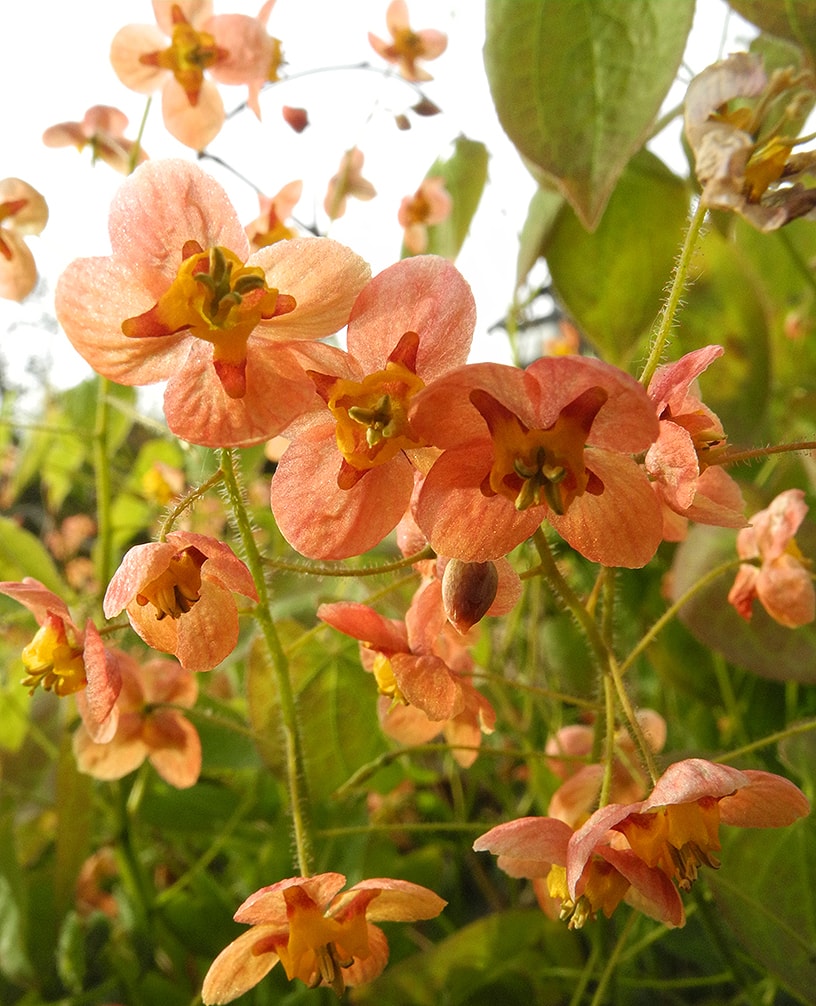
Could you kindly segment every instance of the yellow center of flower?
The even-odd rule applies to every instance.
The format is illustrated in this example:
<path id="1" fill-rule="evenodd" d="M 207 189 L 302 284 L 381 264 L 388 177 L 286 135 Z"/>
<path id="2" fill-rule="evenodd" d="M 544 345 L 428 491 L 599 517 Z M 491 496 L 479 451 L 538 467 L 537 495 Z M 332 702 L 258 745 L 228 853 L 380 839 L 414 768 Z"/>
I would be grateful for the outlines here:
<path id="1" fill-rule="evenodd" d="M 172 9 L 173 29 L 171 46 L 163 50 L 143 54 L 139 57 L 141 64 L 155 66 L 171 71 L 179 84 L 183 89 L 192 107 L 197 104 L 203 81 L 204 71 L 228 56 L 228 52 L 216 46 L 213 34 L 196 31 L 185 18 L 179 6 L 175 4 Z"/>
<path id="2" fill-rule="evenodd" d="M 194 546 L 190 546 L 171 558 L 166 570 L 143 587 L 136 596 L 137 603 L 141 606 L 152 604 L 156 610 L 156 619 L 161 620 L 168 616 L 175 619 L 188 612 L 200 600 L 201 580 L 200 570 L 207 557 Z"/>
<path id="3" fill-rule="evenodd" d="M 696 879 L 701 864 L 717 869 L 720 862 L 710 853 L 720 849 L 718 833 L 720 820 L 719 801 L 713 797 L 704 797 L 693 802 L 668 806 L 644 813 L 631 815 L 615 827 L 626 836 L 632 849 L 647 865 L 659 868 L 671 878 L 675 879 L 681 890 L 689 890 Z"/>
<path id="4" fill-rule="evenodd" d="M 585 886 L 580 896 L 574 900 L 570 897 L 566 880 L 566 870 L 563 866 L 553 865 L 547 878 L 548 894 L 561 901 L 560 919 L 567 922 L 570 929 L 580 929 L 588 921 L 594 921 L 598 911 L 602 911 L 609 918 L 623 898 L 630 886 L 629 881 L 613 866 L 601 857 L 593 856 L 588 865 Z"/>
<path id="5" fill-rule="evenodd" d="M 197 242 L 188 241 L 182 251 L 183 260 L 175 279 L 153 308 L 143 314 L 123 321 L 122 330 L 127 337 L 136 338 L 162 337 L 186 332 L 213 345 L 213 364 L 226 393 L 231 398 L 242 398 L 246 391 L 246 353 L 249 336 L 260 322 L 293 311 L 296 305 L 294 298 L 268 286 L 264 272 L 260 267 L 246 265 L 230 250 L 217 245 L 205 251 Z"/>
<path id="6" fill-rule="evenodd" d="M 370 954 L 364 909 L 369 899 L 364 899 L 361 909 L 342 921 L 325 915 L 302 887 L 295 886 L 284 891 L 289 927 L 288 941 L 275 947 L 289 979 L 299 978 L 312 988 L 323 984 L 328 985 L 340 996 L 346 987 L 341 970 L 350 966 L 356 958 L 365 958 Z"/>
<path id="7" fill-rule="evenodd" d="M 372 672 L 377 683 L 379 693 L 392 699 L 392 705 L 401 704 L 408 704 L 397 684 L 390 659 L 383 653 L 377 651 L 373 663 Z"/>
<path id="8" fill-rule="evenodd" d="M 87 684 L 83 654 L 83 649 L 69 641 L 63 620 L 53 615 L 48 615 L 45 622 L 28 645 L 22 650 L 22 660 L 27 672 L 22 684 L 30 689 L 31 695 L 39 686 L 60 696 L 73 694 L 85 688 Z"/>
<path id="9" fill-rule="evenodd" d="M 494 448 L 494 460 L 490 471 L 481 486 L 482 493 L 487 496 L 502 495 L 511 500 L 519 511 L 546 504 L 558 515 L 565 513 L 573 500 L 587 492 L 598 496 L 603 490 L 602 482 L 584 465 L 586 439 L 596 415 L 608 398 L 604 389 L 593 387 L 584 392 L 562 410 L 554 424 L 545 430 L 530 429 L 512 412 L 487 392 L 474 389 L 469 398 L 488 424 Z"/>

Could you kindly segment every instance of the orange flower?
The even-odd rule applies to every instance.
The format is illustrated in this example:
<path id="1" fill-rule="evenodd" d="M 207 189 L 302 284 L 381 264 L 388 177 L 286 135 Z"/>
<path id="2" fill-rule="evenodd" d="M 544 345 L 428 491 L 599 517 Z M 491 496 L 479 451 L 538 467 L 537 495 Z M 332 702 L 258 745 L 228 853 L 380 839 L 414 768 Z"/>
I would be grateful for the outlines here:
<path id="1" fill-rule="evenodd" d="M 297 236 L 297 232 L 286 224 L 286 220 L 290 217 L 295 205 L 302 195 L 303 181 L 297 180 L 287 184 L 272 198 L 259 194 L 260 215 L 245 228 L 253 252 L 280 241 L 290 239 Z"/>
<path id="2" fill-rule="evenodd" d="M 370 200 L 376 195 L 376 191 L 371 183 L 362 176 L 361 172 L 365 156 L 356 146 L 343 154 L 337 174 L 331 178 L 324 202 L 325 210 L 331 220 L 344 216 L 348 195 L 364 201 Z"/>
<path id="3" fill-rule="evenodd" d="M 414 195 L 403 198 L 398 214 L 398 221 L 404 229 L 404 243 L 407 251 L 413 255 L 425 253 L 428 246 L 428 227 L 441 223 L 450 216 L 453 201 L 445 188 L 444 179 L 437 177 L 424 179 Z"/>
<path id="4" fill-rule="evenodd" d="M 290 981 L 296 977 L 311 987 L 326 985 L 340 995 L 346 989 L 372 980 L 382 972 L 390 954 L 386 937 L 375 921 L 415 921 L 436 917 L 447 903 L 427 888 L 406 881 L 384 878 L 361 881 L 341 894 L 346 878 L 339 873 L 326 873 L 308 877 L 292 877 L 260 890 L 248 898 L 234 915 L 236 921 L 253 926 L 220 953 L 205 976 L 201 996 L 205 1005 L 229 1003 L 257 984 L 280 960 Z"/>
<path id="5" fill-rule="evenodd" d="M 27 676 L 21 682 L 33 692 L 38 686 L 59 696 L 76 695 L 78 707 L 89 735 L 99 742 L 109 739 L 115 731 L 118 714 L 115 703 L 121 687 L 118 653 L 105 647 L 93 622 L 88 619 L 84 633 L 74 622 L 64 601 L 34 578 L 26 577 L 20 582 L 0 582 L 0 592 L 22 604 L 32 612 L 40 628 L 21 654 Z"/>
<path id="6" fill-rule="evenodd" d="M 43 133 L 43 141 L 46 146 L 54 148 L 72 146 L 81 151 L 87 146 L 91 147 L 92 161 L 102 160 L 116 170 L 126 174 L 132 169 L 131 160 L 135 144 L 123 136 L 129 120 L 119 109 L 109 106 L 97 105 L 89 108 L 81 122 L 63 122 L 50 127 Z M 136 164 L 144 162 L 149 157 L 140 146 L 136 158 Z"/>
<path id="7" fill-rule="evenodd" d="M 165 411 L 170 429 L 184 439 L 207 446 L 243 446 L 271 439 L 313 403 L 315 390 L 300 361 L 305 355 L 311 365 L 326 347 L 311 344 L 343 328 L 356 297 L 369 277 L 368 265 L 347 248 L 326 238 L 292 239 L 250 254 L 247 236 L 224 190 L 197 166 L 181 160 L 147 162 L 123 183 L 112 205 L 109 223 L 112 247 L 111 257 L 78 259 L 69 265 L 59 280 L 56 293 L 56 313 L 72 344 L 97 371 L 119 383 L 141 385 L 167 379 Z"/>
<path id="8" fill-rule="evenodd" d="M 447 47 L 447 35 L 436 30 L 427 29 L 416 32 L 411 29 L 405 0 L 392 0 L 386 12 L 386 23 L 393 40 L 390 44 L 369 32 L 368 36 L 369 42 L 378 54 L 387 61 L 398 66 L 402 76 L 409 81 L 430 81 L 433 77 L 424 69 L 416 65 L 416 61 L 420 59 L 432 60 L 441 55 Z"/>
<path id="9" fill-rule="evenodd" d="M 140 665 L 131 655 L 118 651 L 119 665 L 122 676 L 122 689 L 117 700 L 119 715 L 116 733 L 105 743 L 95 742 L 83 724 L 74 735 L 73 747 L 79 770 L 102 781 L 120 779 L 136 769 L 147 759 L 166 782 L 177 788 L 188 788 L 196 783 L 201 769 L 201 746 L 197 730 L 176 707 L 190 708 L 195 704 L 198 688 L 194 674 L 173 661 L 157 658 Z"/>
<path id="10" fill-rule="evenodd" d="M 795 628 L 813 622 L 816 617 L 816 601 L 810 561 L 805 559 L 797 546 L 794 536 L 808 512 L 802 490 L 794 489 L 780 493 L 769 506 L 750 517 L 750 526 L 739 530 L 737 538 L 737 549 L 740 559 L 761 561 L 761 566 L 745 563 L 741 565 L 728 596 L 729 601 L 743 618 L 750 621 L 754 599 L 758 600 L 773 619 L 786 627 Z"/>
<path id="11" fill-rule="evenodd" d="M 257 593 L 250 572 L 226 544 L 204 535 L 180 531 L 168 534 L 165 541 L 135 546 L 129 550 L 107 588 L 103 604 L 105 616 L 111 619 L 125 608 L 132 627 L 150 647 L 175 655 L 185 669 L 197 671 L 210 670 L 230 654 L 238 641 L 238 614 L 232 591 L 257 601 Z"/>
<path id="12" fill-rule="evenodd" d="M 0 181 L 0 297 L 20 302 L 33 290 L 37 280 L 37 271 L 33 256 L 22 238 L 23 234 L 39 234 L 44 228 L 48 218 L 48 209 L 43 196 L 27 183 L 17 178 L 8 178 Z"/>

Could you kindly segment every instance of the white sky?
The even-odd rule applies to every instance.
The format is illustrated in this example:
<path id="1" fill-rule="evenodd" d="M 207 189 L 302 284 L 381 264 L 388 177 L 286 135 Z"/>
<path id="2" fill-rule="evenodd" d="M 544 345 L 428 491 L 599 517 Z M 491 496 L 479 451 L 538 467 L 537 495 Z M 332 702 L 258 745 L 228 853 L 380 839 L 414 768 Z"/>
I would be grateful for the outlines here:
<path id="1" fill-rule="evenodd" d="M 513 293 L 518 237 L 535 186 L 495 118 L 483 68 L 484 0 L 408 0 L 412 27 L 441 29 L 450 36 L 447 53 L 427 65 L 436 79 L 425 86 L 427 95 L 444 109 L 441 116 L 413 120 L 411 131 L 398 132 L 392 117 L 416 100 L 408 85 L 365 71 L 312 75 L 279 84 L 262 95 L 263 122 L 246 111 L 230 122 L 209 147 L 270 195 L 294 178 L 304 179 L 304 196 L 294 214 L 311 223 L 313 203 L 321 206 L 328 180 L 336 171 L 342 152 L 356 143 L 366 155 L 364 174 L 379 191 L 370 204 L 350 200 L 346 216 L 334 224 L 330 233 L 369 260 L 375 273 L 399 258 L 402 232 L 395 218 L 402 196 L 413 193 L 430 165 L 459 133 L 486 143 L 490 153 L 488 188 L 457 264 L 474 289 L 479 314 L 473 359 L 508 359 L 501 336 L 487 336 L 487 328 L 504 315 Z M 122 177 L 102 163 L 91 169 L 89 152 L 46 149 L 40 139 L 45 128 L 60 121 L 81 120 L 88 106 L 104 103 L 120 107 L 130 119 L 129 137 L 135 136 L 144 108 L 144 97 L 126 89 L 114 75 L 107 57 L 111 39 L 123 24 L 153 22 L 150 0 L 44 0 L 27 4 L 4 1 L 0 88 L 3 100 L 0 177 L 19 176 L 43 193 L 50 207 L 50 221 L 42 235 L 29 241 L 45 284 L 22 305 L 0 300 L 0 353 L 12 381 L 22 381 L 30 356 L 44 362 L 56 386 L 69 386 L 91 373 L 64 337 L 42 326 L 43 315 L 52 313 L 53 287 L 62 268 L 74 257 L 109 253 L 106 212 Z M 286 73 L 363 62 L 384 65 L 367 43 L 368 30 L 386 38 L 385 13 L 389 0 L 277 0 L 267 29 L 283 41 Z M 735 15 L 729 19 L 723 0 L 700 0 L 687 61 L 695 72 L 744 42 L 748 29 Z M 164 132 L 158 100 L 154 100 L 143 143 L 151 157 L 196 156 Z M 257 216 L 257 199 L 252 189 L 208 161 L 202 165 L 224 184 L 245 224 Z M 297 136 L 280 117 L 281 104 L 308 107 L 311 126 Z M 662 139 L 656 151 L 683 172 L 678 127 Z M 255 16 L 263 0 L 215 0 L 215 13 L 241 12 Z M 228 112 L 243 100 L 245 89 L 221 88 Z M 682 99 L 682 87 L 670 96 L 669 105 Z"/>

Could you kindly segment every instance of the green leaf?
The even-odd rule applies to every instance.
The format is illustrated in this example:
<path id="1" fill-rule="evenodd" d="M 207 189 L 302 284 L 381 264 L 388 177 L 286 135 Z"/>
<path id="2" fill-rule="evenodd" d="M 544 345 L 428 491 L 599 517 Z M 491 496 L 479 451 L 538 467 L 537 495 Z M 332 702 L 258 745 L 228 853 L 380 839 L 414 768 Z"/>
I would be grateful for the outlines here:
<path id="1" fill-rule="evenodd" d="M 517 287 L 522 284 L 541 255 L 554 225 L 564 204 L 563 197 L 551 189 L 539 188 L 532 198 L 520 236 L 516 280 Z"/>
<path id="2" fill-rule="evenodd" d="M 63 582 L 50 555 L 40 541 L 32 534 L 8 518 L 0 517 L 0 579 L 18 581 L 27 576 L 33 577 L 43 583 L 49 589 L 62 596 L 67 592 L 67 588 Z"/>
<path id="3" fill-rule="evenodd" d="M 485 64 L 492 95 L 501 124 L 521 154 L 554 180 L 587 228 L 596 226 L 619 176 L 632 155 L 643 145 L 680 64 L 694 12 L 694 0 L 677 0 L 669 6 L 661 0 L 488 0 Z"/>
<path id="4" fill-rule="evenodd" d="M 752 961 L 760 965 L 793 995 L 806 1004 L 813 1003 L 816 936 L 816 902 L 812 880 L 816 875 L 816 825 L 810 817 L 787 828 L 743 831 L 731 836 L 724 844 L 721 870 L 715 874 L 707 874 L 708 885 L 713 891 L 717 907 L 728 930 Z"/>
<path id="5" fill-rule="evenodd" d="M 816 8 L 811 0 L 729 0 L 730 7 L 747 20 L 764 31 L 795 43 L 809 52 L 812 58 L 816 53 Z"/>
<path id="6" fill-rule="evenodd" d="M 92 793 L 92 781 L 90 777 L 79 772 L 72 749 L 70 735 L 65 734 L 61 745 L 57 770 L 57 797 L 55 803 L 57 813 L 54 876 L 54 895 L 56 911 L 59 919 L 74 901 L 74 892 L 79 869 L 91 851 Z"/>
<path id="7" fill-rule="evenodd" d="M 769 617 L 760 604 L 755 603 L 751 620 L 745 621 L 727 601 L 727 595 L 736 574 L 736 564 L 732 572 L 726 573 L 696 593 L 681 609 L 680 620 L 698 640 L 722 653 L 730 662 L 771 680 L 816 683 L 816 624 L 792 630 L 782 626 Z M 736 558 L 736 532 L 697 524 L 691 528 L 686 539 L 677 549 L 671 579 L 673 600 L 679 598 L 708 572 L 720 564 Z"/>
<path id="8" fill-rule="evenodd" d="M 589 234 L 570 207 L 563 207 L 543 249 L 558 298 L 607 361 L 625 367 L 630 353 L 656 319 L 681 241 L 688 210 L 688 195 L 685 183 L 670 172 L 654 155 L 644 150 L 630 162 L 617 184 L 596 230 Z"/>
<path id="9" fill-rule="evenodd" d="M 442 178 L 452 201 L 452 211 L 445 221 L 428 227 L 428 240 L 427 253 L 440 255 L 452 261 L 456 258 L 468 234 L 472 219 L 478 207 L 487 178 L 488 152 L 483 143 L 460 136 L 453 143 L 453 153 L 447 158 L 438 158 L 426 174 L 425 178 Z M 402 258 L 410 254 L 403 245 Z"/>

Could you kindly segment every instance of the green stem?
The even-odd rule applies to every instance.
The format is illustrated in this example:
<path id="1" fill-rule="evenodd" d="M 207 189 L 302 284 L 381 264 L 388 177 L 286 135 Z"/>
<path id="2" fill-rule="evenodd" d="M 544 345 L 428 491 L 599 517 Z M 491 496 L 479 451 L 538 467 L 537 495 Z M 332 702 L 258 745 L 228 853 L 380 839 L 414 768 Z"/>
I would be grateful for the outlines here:
<path id="1" fill-rule="evenodd" d="M 591 1006 L 601 1006 L 605 1001 L 606 991 L 617 966 L 625 945 L 631 933 L 638 915 L 636 911 L 632 909 L 609 956 L 595 992 L 591 1001 Z"/>
<path id="2" fill-rule="evenodd" d="M 651 779 L 653 784 L 659 776 L 653 753 L 646 739 L 625 688 L 620 666 L 611 654 L 609 664 L 609 673 L 613 681 L 619 703 L 627 722 L 627 729 L 635 742 Z"/>
<path id="3" fill-rule="evenodd" d="M 699 199 L 691 218 L 673 277 L 670 291 L 661 313 L 648 358 L 639 381 L 647 388 L 662 357 L 684 292 L 688 284 L 690 267 L 697 241 L 706 213 L 706 208 Z"/>
<path id="4" fill-rule="evenodd" d="M 410 567 L 421 561 L 435 558 L 436 553 L 428 546 L 414 554 L 388 563 L 375 566 L 356 568 L 350 568 L 346 566 L 321 564 L 281 560 L 276 558 L 269 558 L 263 559 L 266 565 L 277 570 L 326 577 L 365 577 L 386 574 Z"/>
<path id="5" fill-rule="evenodd" d="M 97 394 L 95 424 L 93 436 L 93 455 L 95 479 L 97 522 L 96 565 L 96 574 L 100 589 L 104 591 L 110 579 L 112 572 L 111 479 L 110 481 L 108 438 L 109 418 L 109 406 L 108 399 L 109 381 L 100 375 L 97 380 Z"/>
<path id="6" fill-rule="evenodd" d="M 128 165 L 128 174 L 132 174 L 138 163 L 139 154 L 141 150 L 142 139 L 152 101 L 152 96 L 148 96 L 136 139 L 130 153 Z"/>
<path id="7" fill-rule="evenodd" d="M 159 541 L 165 541 L 167 535 L 181 515 L 212 488 L 220 484 L 224 479 L 224 474 L 220 468 L 208 480 L 188 492 L 168 513 L 162 522 L 159 534 Z"/>
<path id="8" fill-rule="evenodd" d="M 287 781 L 293 822 L 294 840 L 298 867 L 302 876 L 308 876 L 312 873 L 313 844 L 301 738 L 298 726 L 295 698 L 289 671 L 289 663 L 280 641 L 270 607 L 270 595 L 264 574 L 263 561 L 254 538 L 251 523 L 240 484 L 237 460 L 234 450 L 225 449 L 220 452 L 221 467 L 232 513 L 243 545 L 246 561 L 255 583 L 259 598 L 255 613 L 266 643 L 274 672 L 281 712 L 286 760 Z"/>

